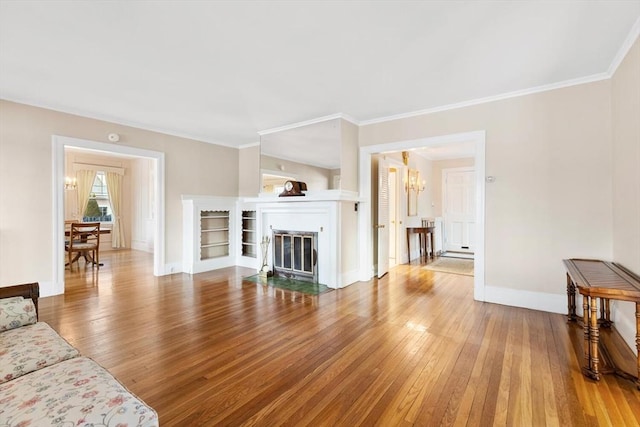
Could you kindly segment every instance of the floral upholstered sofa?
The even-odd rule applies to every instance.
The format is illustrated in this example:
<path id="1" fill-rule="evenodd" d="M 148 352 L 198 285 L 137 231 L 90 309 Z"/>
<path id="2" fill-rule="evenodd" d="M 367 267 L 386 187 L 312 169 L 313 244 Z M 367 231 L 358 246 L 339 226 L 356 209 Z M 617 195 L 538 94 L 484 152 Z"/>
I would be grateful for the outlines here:
<path id="1" fill-rule="evenodd" d="M 0 288 L 0 427 L 49 426 L 159 426 L 158 418 L 155 411 L 130 392 L 107 371 L 91 359 L 84 357 L 47 324 L 37 321 L 37 313 L 39 288 L 37 283 Z"/>

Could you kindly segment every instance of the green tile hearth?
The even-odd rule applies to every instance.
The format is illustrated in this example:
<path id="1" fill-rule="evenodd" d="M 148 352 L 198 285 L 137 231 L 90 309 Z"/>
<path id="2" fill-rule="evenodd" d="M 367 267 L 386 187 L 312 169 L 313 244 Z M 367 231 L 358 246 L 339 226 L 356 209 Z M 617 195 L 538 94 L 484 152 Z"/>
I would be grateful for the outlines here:
<path id="1" fill-rule="evenodd" d="M 252 276 L 246 277 L 242 280 L 263 284 L 277 288 L 313 295 L 318 295 L 331 290 L 326 285 L 293 279 L 272 276 L 266 278 L 259 275 L 254 275 Z"/>

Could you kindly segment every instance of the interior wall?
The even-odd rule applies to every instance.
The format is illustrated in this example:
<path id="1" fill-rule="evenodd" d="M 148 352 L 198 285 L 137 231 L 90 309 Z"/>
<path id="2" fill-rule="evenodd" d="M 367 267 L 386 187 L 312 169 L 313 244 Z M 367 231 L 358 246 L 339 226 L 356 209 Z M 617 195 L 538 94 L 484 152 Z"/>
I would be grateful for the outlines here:
<path id="1" fill-rule="evenodd" d="M 360 126 L 360 146 L 374 145 L 476 131 L 486 131 L 486 174 L 496 176 L 496 181 L 486 187 L 485 204 L 485 286 L 499 289 L 515 298 L 520 294 L 508 290 L 553 294 L 561 301 L 566 288 L 562 259 L 574 257 L 610 258 L 612 251 L 610 83 L 604 80 L 490 103 Z"/>
<path id="2" fill-rule="evenodd" d="M 243 148 L 239 150 L 238 183 L 239 187 L 238 194 L 242 197 L 255 197 L 259 195 L 261 179 L 260 170 L 260 145 L 258 144 L 254 146 Z"/>
<path id="3" fill-rule="evenodd" d="M 165 153 L 165 255 L 167 264 L 181 265 L 182 253 L 182 194 L 236 196 L 238 191 L 238 150 L 107 122 L 1 100 L 0 105 L 0 286 L 36 281 L 53 284 L 52 223 L 52 211 L 53 189 L 51 185 L 53 160 L 52 135 L 60 135 L 94 141 L 107 142 L 107 134 L 114 132 L 120 134 L 120 144 Z"/>
<path id="4" fill-rule="evenodd" d="M 613 259 L 640 276 L 640 40 L 637 40 L 612 78 L 613 182 Z M 635 307 L 633 303 L 623 302 L 615 302 L 613 308 L 613 318 L 631 348 L 636 349 L 634 341 L 635 329 Z"/>
<path id="5" fill-rule="evenodd" d="M 358 126 L 346 120 L 341 119 L 341 152 L 340 189 L 342 190 L 358 192 L 358 150 L 359 146 L 358 141 Z"/>

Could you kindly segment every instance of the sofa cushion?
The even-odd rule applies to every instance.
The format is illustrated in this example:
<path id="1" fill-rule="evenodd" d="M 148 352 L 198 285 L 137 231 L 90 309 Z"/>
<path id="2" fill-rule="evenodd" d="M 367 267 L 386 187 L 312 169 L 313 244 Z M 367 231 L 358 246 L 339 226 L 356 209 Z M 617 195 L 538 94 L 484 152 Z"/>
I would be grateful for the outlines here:
<path id="1" fill-rule="evenodd" d="M 78 357 L 61 362 L 5 383 L 0 384 L 0 418 L 9 426 L 25 425 L 36 426 L 55 425 L 92 426 L 159 426 L 156 412 L 131 393 L 107 371 L 92 360 L 85 357 Z"/>
<path id="2" fill-rule="evenodd" d="M 0 299 L 0 332 L 26 325 L 33 324 L 37 322 L 37 315 L 35 306 L 32 300 L 18 297 Z"/>
<path id="3" fill-rule="evenodd" d="M 42 322 L 31 325 L 25 326 L 0 333 L 0 384 L 41 368 L 78 356 L 79 352 L 70 345 L 47 324 Z"/>

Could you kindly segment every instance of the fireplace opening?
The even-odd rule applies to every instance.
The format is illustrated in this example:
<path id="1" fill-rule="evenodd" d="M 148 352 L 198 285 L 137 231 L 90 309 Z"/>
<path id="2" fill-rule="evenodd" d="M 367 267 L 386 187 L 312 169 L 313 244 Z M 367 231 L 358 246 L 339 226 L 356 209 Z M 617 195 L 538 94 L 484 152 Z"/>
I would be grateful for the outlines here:
<path id="1" fill-rule="evenodd" d="M 306 232 L 273 230 L 273 275 L 318 283 L 317 255 L 317 232 Z"/>

